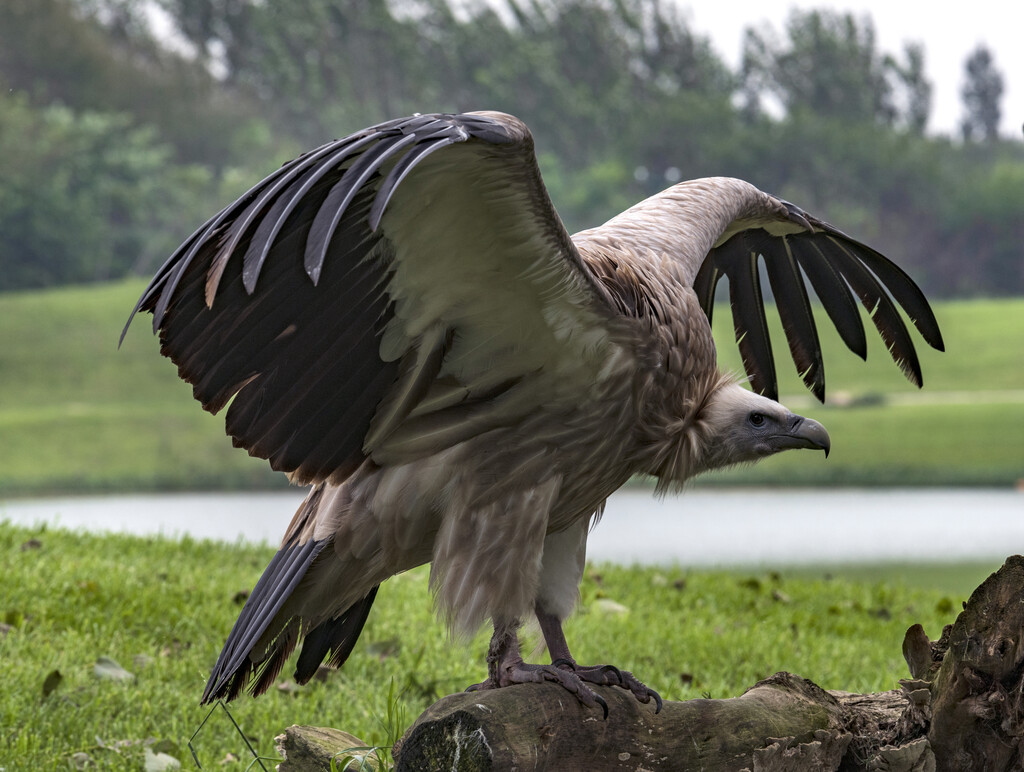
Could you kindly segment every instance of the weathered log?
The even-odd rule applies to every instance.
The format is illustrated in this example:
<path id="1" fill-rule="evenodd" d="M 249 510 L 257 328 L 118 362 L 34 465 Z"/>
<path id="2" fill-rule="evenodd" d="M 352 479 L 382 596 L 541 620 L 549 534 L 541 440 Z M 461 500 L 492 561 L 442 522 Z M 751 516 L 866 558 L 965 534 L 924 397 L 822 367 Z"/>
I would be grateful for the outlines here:
<path id="1" fill-rule="evenodd" d="M 413 772 L 441 769 L 471 772 L 514 769 L 589 770 L 749 770 L 838 770 L 852 743 L 857 743 L 857 756 L 866 762 L 888 760 L 890 770 L 914 770 L 912 762 L 927 755 L 927 742 L 896 752 L 917 737 L 902 738 L 901 719 L 912 706 L 907 689 L 875 695 L 831 694 L 804 678 L 779 672 L 736 698 L 666 703 L 658 715 L 650 705 L 640 705 L 629 692 L 608 686 L 599 689 L 609 706 L 609 720 L 584 707 L 554 684 L 535 684 L 449 696 L 434 704 L 417 720 L 394 750 L 398 770 Z M 901 752 L 909 760 L 904 766 L 891 766 Z"/>
<path id="2" fill-rule="evenodd" d="M 448 696 L 426 710 L 393 749 L 399 771 L 446 769 L 455 772 L 486 770 L 644 770 L 691 769 L 766 772 L 789 770 L 921 772 L 1006 771 L 1024 769 L 1021 739 L 1024 735 L 1024 558 L 1013 557 L 974 592 L 954 624 L 946 628 L 938 641 L 930 642 L 919 624 L 909 628 L 902 648 L 913 678 L 901 682 L 898 690 L 868 695 L 826 691 L 798 676 L 780 672 L 733 699 L 666 702 L 660 715 L 649 705 L 641 705 L 625 690 L 601 686 L 600 691 L 609 706 L 609 718 L 586 708 L 558 685 L 535 684 Z M 293 770 L 322 769 L 311 766 L 288 766 Z"/>
<path id="3" fill-rule="evenodd" d="M 419 718 L 396 749 L 400 770 L 504 770 L 516 768 L 614 770 L 703 768 L 710 770 L 740 769 L 751 764 L 751 747 L 769 748 L 774 738 L 785 737 L 808 747 L 801 753 L 835 753 L 835 746 L 846 742 L 839 739 L 839 711 L 837 702 L 810 681 L 780 673 L 734 699 L 667 702 L 657 715 L 652 705 L 640 705 L 628 691 L 609 687 L 600 689 L 613 720 L 604 720 L 600 711 L 588 709 L 554 684 L 531 684 L 504 689 L 448 696 L 431 707 Z M 720 732 L 722 726 L 732 727 L 729 732 Z"/>

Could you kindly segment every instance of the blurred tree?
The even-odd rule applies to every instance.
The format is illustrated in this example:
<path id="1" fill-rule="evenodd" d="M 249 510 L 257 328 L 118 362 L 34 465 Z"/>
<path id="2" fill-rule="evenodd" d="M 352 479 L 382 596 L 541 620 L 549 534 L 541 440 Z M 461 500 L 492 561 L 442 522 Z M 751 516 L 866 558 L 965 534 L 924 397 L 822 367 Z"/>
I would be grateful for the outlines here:
<path id="1" fill-rule="evenodd" d="M 241 0 L 160 0 L 183 36 L 224 70 L 224 82 L 257 98 L 285 129 L 311 143 L 402 113 L 443 109 L 499 109 L 517 114 L 531 125 L 539 139 L 566 156 L 570 168 L 581 168 L 596 158 L 633 121 L 639 104 L 694 90 L 724 94 L 731 88 L 731 76 L 705 40 L 692 34 L 674 5 L 656 0 L 511 0 L 499 10 L 484 1 L 461 4 L 457 14 L 447 0 L 300 0 L 287 6 Z M 587 125 L 588 143 L 579 143 L 579 126 Z"/>
<path id="2" fill-rule="evenodd" d="M 741 71 L 744 81 L 742 89 L 748 118 L 758 110 L 763 96 L 776 98 L 788 114 L 805 109 L 820 117 L 853 122 L 874 122 L 887 126 L 902 124 L 920 134 L 929 118 L 931 87 L 924 76 L 924 53 L 920 45 L 910 44 L 904 50 L 905 64 L 878 50 L 873 22 L 866 16 L 859 19 L 852 14 L 821 10 L 793 10 L 788 19 L 781 39 L 770 29 L 764 32 L 748 28 L 745 33 Z"/>
<path id="3" fill-rule="evenodd" d="M 779 39 L 770 29 L 763 33 L 748 28 L 745 33 L 743 56 L 745 74 L 756 81 L 754 91 L 770 94 L 779 100 L 789 114 L 805 108 L 818 115 L 861 122 L 875 120 L 885 124 L 893 123 L 895 116 L 887 61 L 877 50 L 874 27 L 869 18 L 858 19 L 852 15 L 820 10 L 805 11 L 794 10 L 786 21 L 784 39 Z"/>
<path id="4" fill-rule="evenodd" d="M 870 19 L 822 11 L 794 12 L 781 33 L 747 31 L 743 71 L 731 73 L 671 0 L 361 0 L 297 0 L 287 4 L 253 0 L 3 0 L 0 4 L 0 146 L 0 257 L 2 288 L 110 278 L 131 271 L 147 273 L 194 227 L 253 181 L 309 146 L 384 119 L 417 111 L 505 110 L 530 125 L 551 195 L 570 229 L 587 228 L 680 179 L 711 175 L 741 176 L 797 202 L 900 260 L 934 293 L 1024 293 L 1019 212 L 1024 208 L 1024 144 L 995 138 L 1001 80 L 992 63 L 975 67 L 973 138 L 994 141 L 961 143 L 925 135 L 931 96 L 921 45 L 909 44 L 896 57 L 879 50 Z M 151 23 L 154 2 L 166 13 L 171 25 L 155 39 Z"/>
<path id="5" fill-rule="evenodd" d="M 1001 117 L 1001 103 L 1004 87 L 1002 74 L 996 69 L 993 56 L 986 46 L 980 44 L 965 62 L 965 83 L 961 91 L 965 115 L 961 125 L 962 135 L 965 141 L 977 141 L 994 142 L 998 137 L 998 130 Z"/>
<path id="6" fill-rule="evenodd" d="M 397 18 L 387 0 L 294 0 L 288 4 L 249 2 L 245 0 L 160 0 L 181 34 L 199 53 L 200 60 L 216 68 L 226 86 L 257 101 L 276 124 L 305 144 L 317 144 L 364 125 L 409 112 L 420 111 L 437 101 L 438 86 L 431 77 L 430 63 L 422 56 L 424 44 L 415 17 Z"/>
<path id="7" fill-rule="evenodd" d="M 132 270 L 149 271 L 215 206 L 214 202 L 242 191 L 240 179 L 219 184 L 204 167 L 171 164 L 172 148 L 159 142 L 154 129 L 136 127 L 128 115 L 74 111 L 61 105 L 35 109 L 23 95 L 0 93 L 0 158 L 4 158 L 4 172 L 0 177 L 0 290 L 105 280 L 120 277 Z"/>
<path id="8" fill-rule="evenodd" d="M 26 94 L 35 105 L 63 104 L 76 110 L 115 112 L 133 116 L 137 125 L 150 124 L 171 147 L 177 159 L 186 163 L 199 162 L 220 170 L 259 150 L 267 137 L 256 112 L 240 98 L 221 89 L 206 69 L 162 47 L 150 34 L 133 0 L 3 0 L 0 4 L 0 79 L 6 87 Z"/>
<path id="9" fill-rule="evenodd" d="M 914 134 L 923 135 L 929 119 L 932 105 L 932 85 L 925 76 L 925 53 L 923 45 L 916 43 L 907 43 L 904 49 L 905 65 L 896 64 L 901 89 L 904 93 L 905 106 L 902 111 L 906 127 Z"/>

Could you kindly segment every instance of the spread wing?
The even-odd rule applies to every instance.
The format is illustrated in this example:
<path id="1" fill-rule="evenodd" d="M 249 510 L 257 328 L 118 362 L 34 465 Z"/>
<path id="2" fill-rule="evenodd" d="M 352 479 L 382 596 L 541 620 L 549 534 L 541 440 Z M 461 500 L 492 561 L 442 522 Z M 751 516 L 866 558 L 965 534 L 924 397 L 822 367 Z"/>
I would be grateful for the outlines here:
<path id="1" fill-rule="evenodd" d="M 862 358 L 866 358 L 866 336 L 855 300 L 860 299 L 900 370 L 917 386 L 922 385 L 921 370 L 913 342 L 896 306 L 900 305 L 928 344 L 941 351 L 944 346 L 937 322 L 923 292 L 904 271 L 878 252 L 785 201 L 761 194 L 763 213 L 734 221 L 706 256 L 692 284 L 710 322 L 712 315 L 716 285 L 723 276 L 728 278 L 735 333 L 745 368 L 754 391 L 778 400 L 777 376 L 768 332 L 759 273 L 759 261 L 764 265 L 793 360 L 806 386 L 820 401 L 824 401 L 825 383 L 822 354 L 806 286 L 806 278 L 847 346 Z"/>
<path id="2" fill-rule="evenodd" d="M 515 118 L 495 112 L 455 115 L 424 115 L 388 122 L 328 144 L 283 166 L 198 229 L 160 269 L 134 310 L 152 311 L 164 354 L 171 358 L 204 407 L 214 413 L 227 406 L 226 428 L 235 443 L 303 482 L 343 479 L 369 456 L 379 463 L 433 452 L 520 417 L 534 407 L 516 386 L 551 362 L 578 361 L 581 379 L 593 380 L 600 358 L 581 356 L 580 348 L 606 339 L 603 327 L 614 313 L 606 293 L 582 262 L 542 186 L 528 129 Z"/>

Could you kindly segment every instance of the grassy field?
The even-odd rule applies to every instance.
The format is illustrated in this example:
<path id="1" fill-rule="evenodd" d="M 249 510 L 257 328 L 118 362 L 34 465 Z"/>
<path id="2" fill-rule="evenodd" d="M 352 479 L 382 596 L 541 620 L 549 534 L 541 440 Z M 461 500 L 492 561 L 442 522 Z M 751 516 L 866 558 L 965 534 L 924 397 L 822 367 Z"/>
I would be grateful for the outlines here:
<path id="1" fill-rule="evenodd" d="M 208 712 L 196 704 L 210 668 L 239 609 L 238 594 L 252 586 L 272 553 L 267 548 L 22 528 L 0 522 L 0 558 L 5 569 L 0 600 L 0 770 L 67 769 L 87 758 L 99 769 L 141 769 L 147 750 L 161 750 L 190 765 L 187 742 Z M 792 670 L 828 688 L 870 691 L 890 688 L 907 672 L 899 650 L 906 627 L 918 621 L 936 638 L 972 590 L 997 564 L 823 567 L 770 572 L 588 567 L 580 612 L 566 628 L 580 662 L 611 662 L 633 669 L 668 699 L 732 696 L 778 669 Z M 117 350 L 117 335 L 143 284 L 130 283 L 0 295 L 0 437 L 0 496 L 89 491 L 262 488 L 286 484 L 264 464 L 231 447 L 220 418 L 204 414 L 162 356 L 143 316 Z M 710 484 L 1012 484 L 1024 476 L 1024 404 L 1019 380 L 1024 371 L 1024 300 L 943 303 L 936 307 L 947 340 L 947 353 L 922 352 L 926 389 L 919 393 L 904 382 L 876 341 L 865 365 L 822 330 L 831 394 L 848 406 L 815 406 L 781 362 L 783 400 L 827 424 L 833 438 L 833 455 L 786 454 L 756 467 L 718 474 Z M 486 635 L 453 646 L 433 617 L 424 570 L 390 580 L 382 589 L 359 647 L 343 670 L 304 688 L 282 685 L 258 700 L 242 699 L 230 709 L 260 752 L 273 758 L 273 737 L 290 723 L 329 724 L 352 732 L 372 744 L 388 744 L 428 703 L 483 678 Z M 244 745 L 223 713 L 215 713 L 195 742 L 204 768 L 245 768 Z M 726 311 L 715 318 L 724 363 L 738 369 Z M 102 676 L 95 662 L 106 656 L 131 672 L 124 681 Z M 628 610 L 608 611 L 605 599 Z"/>
<path id="2" fill-rule="evenodd" d="M 139 770 L 147 749 L 157 748 L 192 767 L 187 743 L 208 712 L 197 704 L 209 670 L 239 609 L 239 593 L 250 589 L 272 553 L 269 549 L 207 542 L 90 535 L 51 529 L 28 529 L 0 523 L 0 561 L 5 567 L 0 616 L 0 767 L 6 771 L 72 768 L 87 757 L 100 770 Z M 580 662 L 610 662 L 633 670 L 667 699 L 735 696 L 761 678 L 783 669 L 808 677 L 827 689 L 883 691 L 908 675 L 900 650 L 906 627 L 919 621 L 935 639 L 979 581 L 998 564 L 955 566 L 868 567 L 770 572 L 699 571 L 590 566 L 583 581 L 581 611 L 567 624 L 567 636 Z M 417 570 L 384 584 L 356 652 L 342 670 L 302 688 L 283 678 L 266 696 L 233 702 L 230 710 L 260 753 L 274 759 L 273 738 L 291 723 L 330 725 L 350 731 L 370 744 L 386 744 L 433 700 L 485 677 L 486 633 L 467 643 L 450 643 L 432 614 L 425 571 Z M 215 713 L 195 742 L 204 769 L 246 769 L 245 747 L 222 712 Z M 96 661 L 108 657 L 131 674 L 119 680 L 97 674 Z M 626 610 L 607 610 L 609 599 Z"/>
<path id="3" fill-rule="evenodd" d="M 134 281 L 100 286 L 0 295 L 0 328 L 4 333 L 0 368 L 0 496 L 68 492 L 158 489 L 227 489 L 284 486 L 284 478 L 235 448 L 223 434 L 222 417 L 206 415 L 192 399 L 189 387 L 177 379 L 174 366 L 158 354 L 148 314 L 137 320 L 119 351 L 116 338 L 144 284 Z M 821 326 L 830 393 L 849 407 L 819 406 L 810 401 L 792 370 L 780 331 L 775 327 L 784 402 L 823 421 L 833 437 L 833 452 L 827 462 L 816 454 L 785 454 L 756 467 L 733 470 L 705 479 L 709 483 L 809 484 L 1012 484 L 1024 476 L 1024 300 L 945 302 L 935 307 L 946 339 L 947 353 L 921 351 L 926 388 L 920 393 L 902 379 L 878 339 L 872 339 L 867 364 L 845 350 L 823 320 Z M 728 309 L 722 308 L 715 319 L 723 364 L 738 370 L 738 355 L 732 342 Z"/>

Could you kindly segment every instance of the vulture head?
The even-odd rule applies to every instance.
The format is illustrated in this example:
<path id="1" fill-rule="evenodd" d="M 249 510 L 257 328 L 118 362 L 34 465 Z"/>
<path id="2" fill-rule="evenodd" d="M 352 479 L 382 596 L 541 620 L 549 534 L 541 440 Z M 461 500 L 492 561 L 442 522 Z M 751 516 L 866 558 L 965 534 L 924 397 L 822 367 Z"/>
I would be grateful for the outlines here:
<path id="1" fill-rule="evenodd" d="M 706 408 L 706 420 L 709 425 L 703 467 L 708 470 L 744 463 L 753 462 L 786 450 L 804 448 L 823 450 L 827 458 L 830 448 L 830 438 L 824 427 L 816 421 L 793 413 L 778 402 L 752 392 L 737 384 L 731 384 L 720 389 L 712 396 Z"/>
<path id="2" fill-rule="evenodd" d="M 651 473 L 657 478 L 659 490 L 677 489 L 692 478 L 705 472 L 741 464 L 753 463 L 786 450 L 805 448 L 824 451 L 826 458 L 832 444 L 824 426 L 812 419 L 793 413 L 777 401 L 753 392 L 726 376 L 722 376 L 714 387 L 708 390 L 702 402 L 683 411 L 684 417 L 672 419 L 658 430 L 658 439 L 651 441 L 655 461 Z"/>

